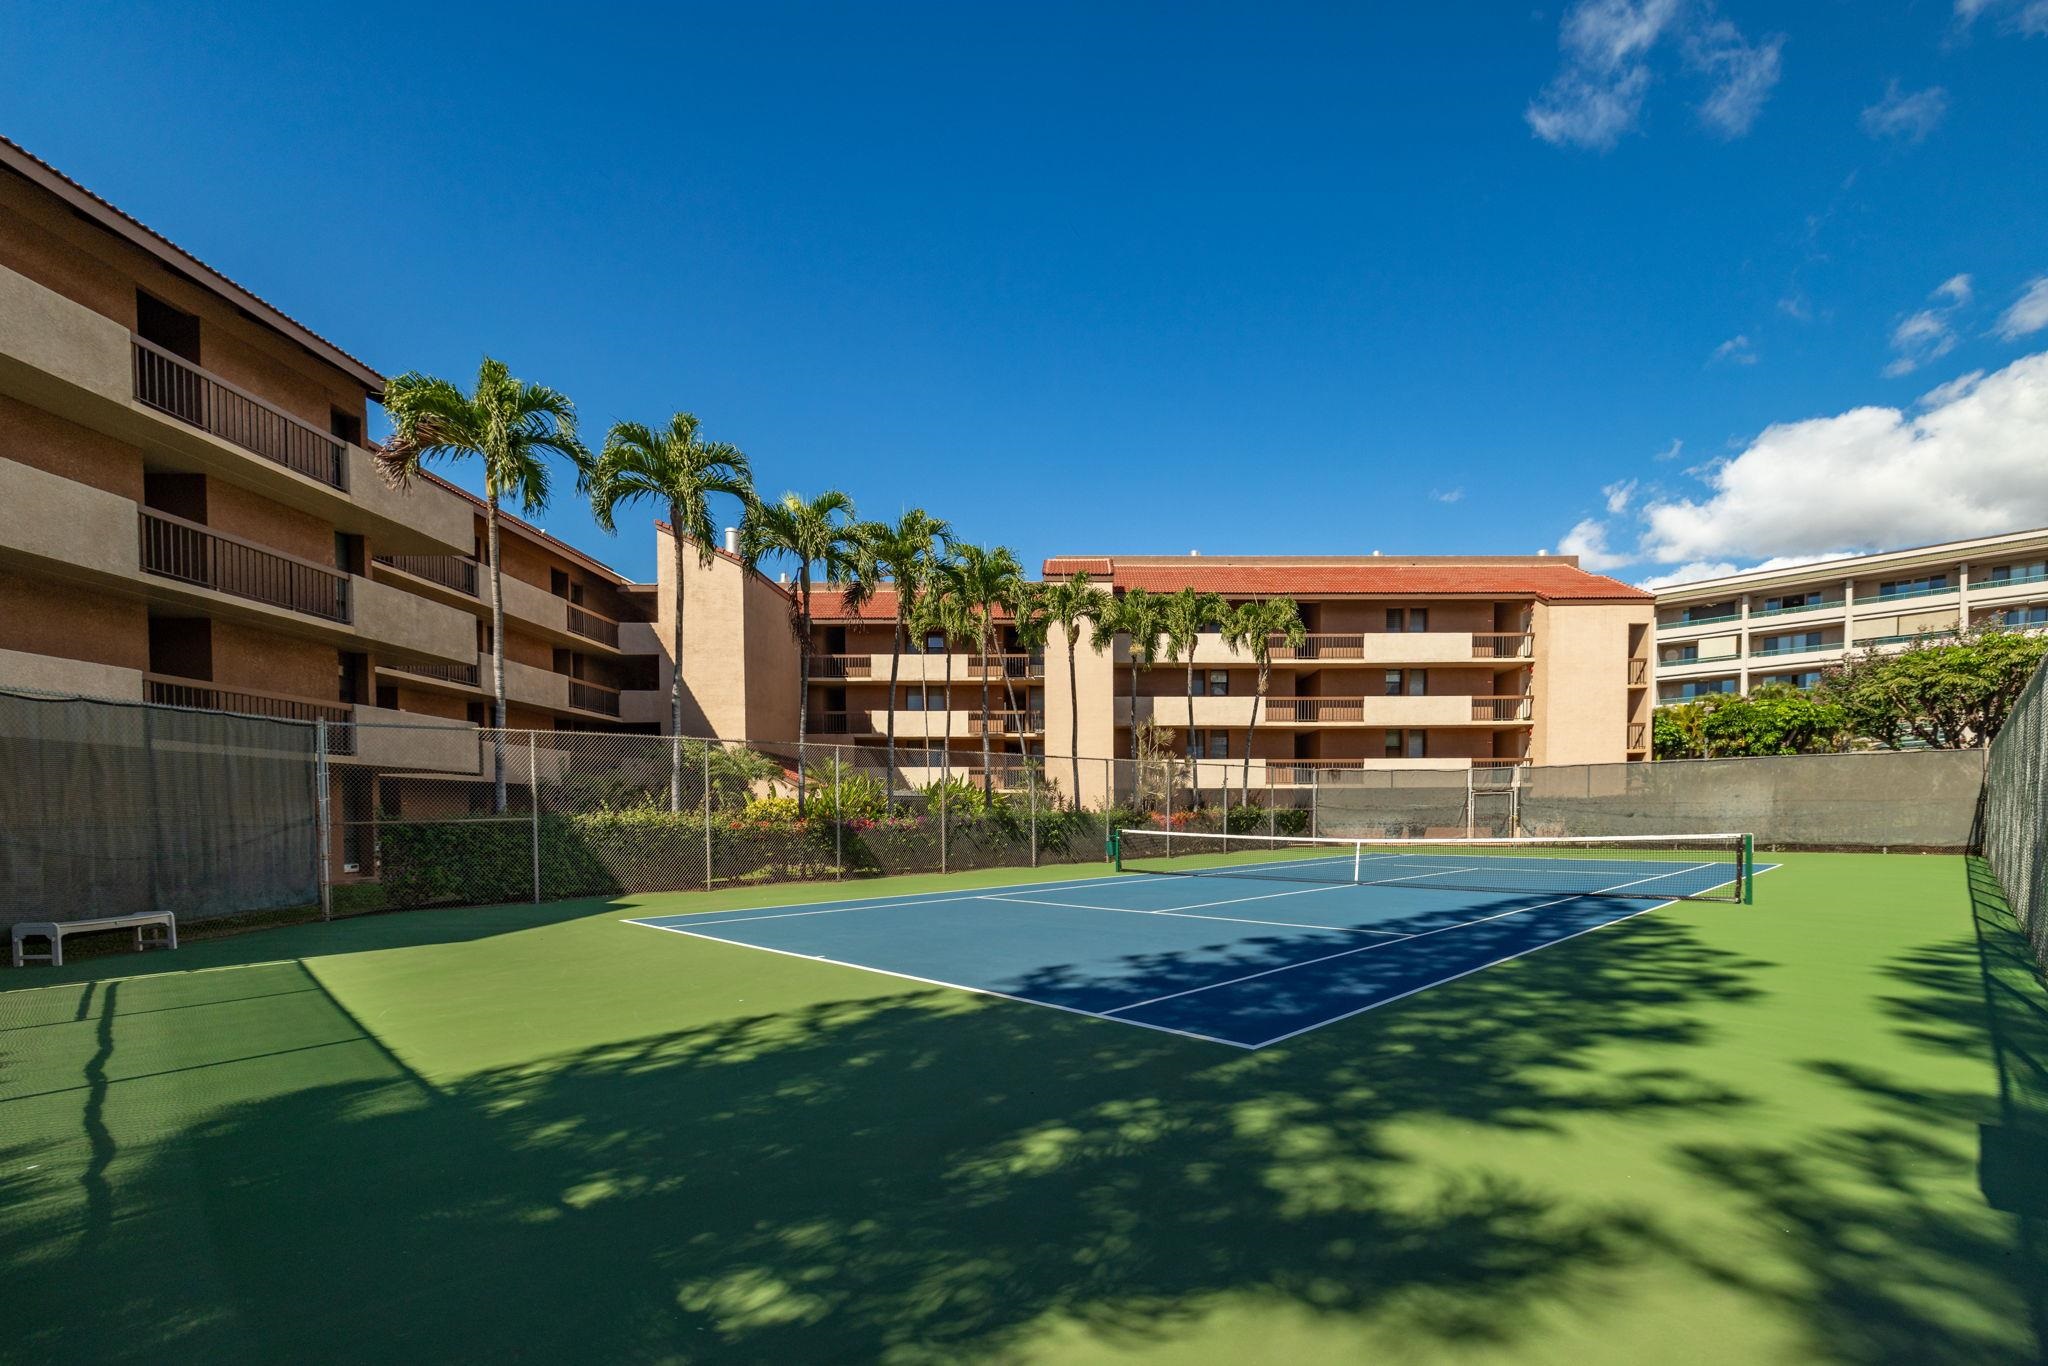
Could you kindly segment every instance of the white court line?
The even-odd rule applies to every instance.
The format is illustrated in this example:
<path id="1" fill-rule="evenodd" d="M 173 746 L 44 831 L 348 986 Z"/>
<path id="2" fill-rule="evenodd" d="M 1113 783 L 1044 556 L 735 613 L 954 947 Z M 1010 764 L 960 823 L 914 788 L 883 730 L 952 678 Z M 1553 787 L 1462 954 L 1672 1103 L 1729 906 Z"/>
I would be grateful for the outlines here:
<path id="1" fill-rule="evenodd" d="M 727 946 L 760 951 L 805 961 L 820 963 L 1041 1007 L 1126 1025 L 1135 1025 L 1162 1033 L 1203 1042 L 1217 1043 L 1248 1050 L 1254 1047 L 1231 1039 L 1137 1021 L 1116 1019 L 1104 1014 L 1031 997 L 1018 996 L 983 987 L 966 985 L 817 955 L 806 954 L 739 941 L 727 940 L 674 926 L 657 925 L 646 921 L 628 921 L 649 928 L 676 933 Z"/>
<path id="2" fill-rule="evenodd" d="M 1383 998 L 1338 1015 L 1327 1018 L 1249 1046 L 1255 1049 L 1261 1049 L 1342 1021 L 1487 969 L 1595 931 L 1626 922 L 1642 915 L 1678 904 L 1680 899 L 1671 899 L 1648 906 L 1639 911 L 1594 925 L 1572 933 L 1411 988 L 1396 995 Z M 1781 868 L 1782 864 L 1769 864 L 1750 870 L 1753 877 Z M 1725 882 L 1713 886 L 1729 885 Z"/>
<path id="3" fill-rule="evenodd" d="M 955 888 L 908 894 L 898 897 L 872 897 L 849 900 L 833 898 L 807 903 L 785 903 L 763 907 L 734 907 L 727 911 L 711 910 L 625 917 L 623 923 L 650 924 L 653 920 L 687 916 L 694 924 L 741 923 L 746 920 L 779 918 L 783 915 L 833 914 L 864 909 L 884 909 L 930 901 L 937 902 L 965 899 L 989 892 L 1034 891 L 1087 886 L 1123 881 L 1114 871 L 1084 878 L 1051 879 L 1041 882 L 1002 884 L 989 888 Z M 761 910 L 772 914 L 752 914 Z"/>
<path id="4" fill-rule="evenodd" d="M 1288 971 L 1407 942 L 1413 939 L 1431 936 L 1586 898 L 1595 894 L 1582 893 L 1409 935 L 1404 939 L 1364 946 L 1295 963 L 1282 965 L 1200 987 L 1187 989 L 1112 1008 L 1110 1013 L 1116 1013 L 1241 983 Z M 1602 890 L 1609 893 L 1643 882 L 1674 875 L 1667 873 Z M 1691 871 L 1715 865 L 1703 863 L 1696 868 L 1673 871 Z"/>
<path id="5" fill-rule="evenodd" d="M 1192 914 L 1187 908 L 1145 909 L 1033 900 L 1008 896 L 991 896 L 980 899 L 1016 904 L 1034 905 L 1046 907 L 1194 919 L 1219 922 L 1326 931 L 1336 933 L 1368 934 L 1385 937 L 1404 938 L 1408 936 L 1399 932 L 1293 922 L 1276 922 L 1264 919 Z M 1293 892 L 1272 894 L 1276 896 L 1300 895 L 1352 884 L 1337 884 L 1330 887 L 1316 887 Z M 1237 899 L 1200 905 L 1231 905 L 1240 901 L 1266 899 L 1266 897 Z"/>

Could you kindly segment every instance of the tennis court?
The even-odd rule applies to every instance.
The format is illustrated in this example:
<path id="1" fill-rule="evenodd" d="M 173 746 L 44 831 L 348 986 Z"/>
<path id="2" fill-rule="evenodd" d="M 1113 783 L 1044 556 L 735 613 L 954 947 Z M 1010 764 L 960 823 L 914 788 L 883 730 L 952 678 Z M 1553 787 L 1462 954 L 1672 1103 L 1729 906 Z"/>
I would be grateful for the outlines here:
<path id="1" fill-rule="evenodd" d="M 1742 901 L 1756 869 L 1739 834 L 1596 840 L 1332 840 L 1213 836 L 1125 831 L 1118 874 L 903 897 L 878 897 L 632 920 L 651 928 L 1011 999 L 1242 1048 L 1264 1047 L 1682 899 Z"/>

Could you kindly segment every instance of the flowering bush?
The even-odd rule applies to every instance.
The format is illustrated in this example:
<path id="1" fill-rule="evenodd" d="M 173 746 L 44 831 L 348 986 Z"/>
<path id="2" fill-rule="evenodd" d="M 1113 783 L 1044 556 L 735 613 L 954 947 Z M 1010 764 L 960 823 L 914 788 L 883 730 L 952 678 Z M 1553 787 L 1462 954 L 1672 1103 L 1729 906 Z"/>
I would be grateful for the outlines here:
<path id="1" fill-rule="evenodd" d="M 790 826 L 799 820 L 799 805 L 795 797 L 781 796 L 769 796 L 750 798 L 741 814 L 740 823 L 747 825 Z"/>

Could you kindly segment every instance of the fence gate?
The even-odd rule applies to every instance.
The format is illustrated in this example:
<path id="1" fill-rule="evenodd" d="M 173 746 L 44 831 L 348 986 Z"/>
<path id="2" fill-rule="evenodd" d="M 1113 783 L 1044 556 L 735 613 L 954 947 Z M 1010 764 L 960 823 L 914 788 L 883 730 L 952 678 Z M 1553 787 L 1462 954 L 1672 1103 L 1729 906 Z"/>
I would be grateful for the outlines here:
<path id="1" fill-rule="evenodd" d="M 1520 766 L 1476 767 L 1467 771 L 1467 837 L 1514 838 L 1519 830 Z"/>

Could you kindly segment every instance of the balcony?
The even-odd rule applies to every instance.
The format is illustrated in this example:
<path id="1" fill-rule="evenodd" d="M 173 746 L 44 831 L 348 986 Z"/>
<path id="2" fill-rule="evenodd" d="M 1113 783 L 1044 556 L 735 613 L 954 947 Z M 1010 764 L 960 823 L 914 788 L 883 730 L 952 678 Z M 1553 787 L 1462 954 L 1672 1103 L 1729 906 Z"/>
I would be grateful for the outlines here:
<path id="1" fill-rule="evenodd" d="M 1497 696 L 1475 696 L 1471 699 L 1472 719 L 1476 722 L 1527 722 L 1533 720 L 1533 698 L 1527 695 L 1501 695 Z"/>
<path id="2" fill-rule="evenodd" d="M 972 653 L 906 652 L 895 658 L 898 682 L 935 682 L 946 678 L 949 665 L 954 682 L 979 682 L 984 675 L 991 679 L 1038 680 L 1045 676 L 1042 656 L 1020 654 L 991 656 L 986 669 L 980 656 Z M 887 680 L 892 657 L 887 653 L 847 654 L 814 654 L 811 664 L 811 677 L 815 680 L 847 679 L 856 680 Z"/>
<path id="3" fill-rule="evenodd" d="M 330 733 L 328 753 L 351 754 L 352 731 L 346 724 L 353 719 L 349 705 L 260 691 L 219 687 L 209 681 L 146 673 L 143 677 L 145 701 L 153 704 L 197 710 L 256 716 L 299 722 L 325 721 L 341 728 Z"/>
<path id="4" fill-rule="evenodd" d="M 380 667 L 445 683 L 474 688 L 481 686 L 481 664 L 473 662 L 466 664 L 393 661 L 380 663 Z"/>
<path id="5" fill-rule="evenodd" d="M 1043 732 L 1043 713 L 1036 711 L 992 710 L 985 721 L 978 711 L 968 713 L 965 733 L 973 738 L 983 734 L 1013 736 L 1037 734 Z"/>
<path id="6" fill-rule="evenodd" d="M 1631 687 L 1647 685 L 1649 674 L 1649 661 L 1645 659 L 1629 659 L 1627 666 L 1627 684 Z"/>
<path id="7" fill-rule="evenodd" d="M 455 555 L 375 555 L 374 562 L 474 598 L 479 596 L 478 562 L 471 557 Z"/>
<path id="8" fill-rule="evenodd" d="M 572 602 L 567 608 L 566 625 L 571 633 L 616 649 L 619 644 L 619 625 L 617 621 L 593 612 Z"/>
<path id="9" fill-rule="evenodd" d="M 1775 608 L 1754 608 L 1751 613 L 1752 619 L 1765 619 L 1800 613 L 1828 610 L 1841 610 L 1845 605 L 1845 600 L 1838 598 Z"/>
<path id="10" fill-rule="evenodd" d="M 1533 633 L 1492 633 L 1473 635 L 1472 657 L 1476 659 L 1516 659 L 1532 657 L 1534 638 Z"/>
<path id="11" fill-rule="evenodd" d="M 1631 723 L 1628 728 L 1627 748 L 1631 751 L 1643 751 L 1646 746 L 1648 727 L 1641 723 Z"/>
<path id="12" fill-rule="evenodd" d="M 1741 617 L 1741 613 L 1737 611 L 1698 616 L 1683 616 L 1667 621 L 1659 620 L 1655 625 L 1655 629 L 1661 632 L 1680 631 L 1696 627 L 1738 621 Z"/>
<path id="13" fill-rule="evenodd" d="M 1947 584 L 1939 586 L 1921 587 L 1900 590 L 1888 593 L 1874 592 L 1866 596 L 1859 595 L 1855 601 L 1855 607 L 1860 612 L 1866 610 L 1881 610 L 1888 603 L 1954 594 L 1960 590 L 1958 584 Z"/>
<path id="14" fill-rule="evenodd" d="M 347 490 L 346 444 L 152 343 L 135 336 L 132 340 L 135 400 L 241 448 L 339 490 Z"/>
<path id="15" fill-rule="evenodd" d="M 165 513 L 140 508 L 141 567 L 145 572 L 337 623 L 350 622 L 350 577 L 338 570 L 264 548 Z"/>
<path id="16" fill-rule="evenodd" d="M 616 718 L 620 715 L 620 691 L 580 679 L 570 678 L 568 682 L 568 701 L 570 707 Z"/>
<path id="17" fill-rule="evenodd" d="M 1840 651 L 1844 647 L 1840 641 L 1829 642 L 1797 643 L 1752 649 L 1749 653 L 1750 658 L 1764 658 L 1835 651 Z"/>

